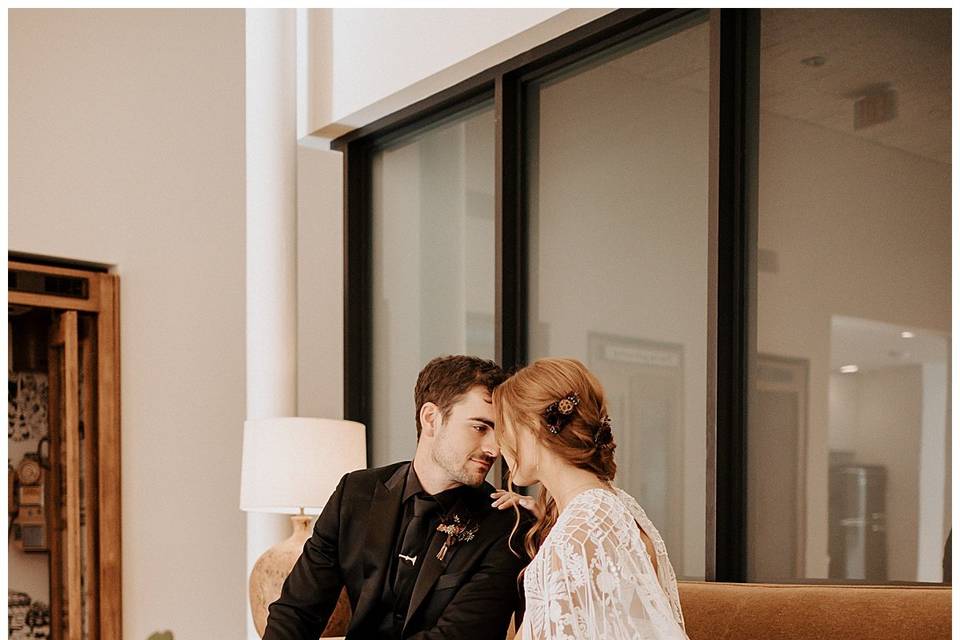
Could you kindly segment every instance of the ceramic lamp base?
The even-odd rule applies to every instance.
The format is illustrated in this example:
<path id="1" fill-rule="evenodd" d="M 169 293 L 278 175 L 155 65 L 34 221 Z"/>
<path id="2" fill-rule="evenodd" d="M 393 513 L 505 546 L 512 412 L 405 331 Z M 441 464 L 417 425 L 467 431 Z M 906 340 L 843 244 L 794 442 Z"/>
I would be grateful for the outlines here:
<path id="1" fill-rule="evenodd" d="M 250 604 L 256 631 L 261 638 L 265 630 L 269 604 L 279 598 L 283 583 L 301 554 L 303 546 L 311 534 L 311 516 L 294 515 L 290 518 L 294 530 L 291 536 L 265 551 L 256 562 L 251 572 L 249 584 Z"/>

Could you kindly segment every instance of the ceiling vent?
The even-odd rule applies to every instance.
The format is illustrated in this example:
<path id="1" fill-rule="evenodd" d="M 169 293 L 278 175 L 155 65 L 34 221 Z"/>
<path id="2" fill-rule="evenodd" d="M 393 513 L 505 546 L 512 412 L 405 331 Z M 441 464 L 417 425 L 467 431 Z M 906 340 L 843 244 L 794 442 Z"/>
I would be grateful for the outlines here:
<path id="1" fill-rule="evenodd" d="M 884 84 L 865 91 L 854 103 L 854 130 L 859 130 L 896 119 L 897 103 L 897 92 L 890 88 L 888 84 Z"/>

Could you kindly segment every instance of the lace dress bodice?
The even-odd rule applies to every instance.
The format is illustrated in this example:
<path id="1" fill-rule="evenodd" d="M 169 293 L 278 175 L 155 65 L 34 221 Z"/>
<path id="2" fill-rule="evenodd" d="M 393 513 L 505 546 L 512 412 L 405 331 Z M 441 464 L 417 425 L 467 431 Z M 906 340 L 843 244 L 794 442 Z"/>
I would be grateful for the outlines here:
<path id="1" fill-rule="evenodd" d="M 686 640 L 675 575 L 661 536 L 637 502 L 627 493 L 617 488 L 605 489 L 596 488 L 585 491 L 574 497 L 562 513 L 526 570 L 524 577 L 526 612 L 521 628 L 523 640 L 648 640 Z M 655 571 L 637 525 L 649 536 L 655 550 L 658 570 Z"/>

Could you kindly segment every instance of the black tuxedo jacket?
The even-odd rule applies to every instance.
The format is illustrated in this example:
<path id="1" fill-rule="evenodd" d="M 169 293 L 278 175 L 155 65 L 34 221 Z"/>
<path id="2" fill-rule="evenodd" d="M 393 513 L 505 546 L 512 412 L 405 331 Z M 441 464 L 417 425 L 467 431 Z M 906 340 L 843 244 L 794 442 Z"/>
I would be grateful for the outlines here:
<path id="1" fill-rule="evenodd" d="M 380 468 L 353 472 L 344 476 L 322 512 L 301 555 L 284 584 L 280 598 L 271 605 L 263 640 L 318 639 L 335 607 L 342 587 L 346 588 L 353 613 L 346 637 L 352 639 L 377 638 L 379 606 L 395 543 L 397 523 L 401 517 L 401 498 L 409 461 Z M 524 526 L 513 537 L 512 546 L 521 556 L 512 553 L 507 542 L 516 520 L 514 509 L 498 510 L 490 506 L 493 487 L 486 482 L 480 488 L 464 493 L 450 512 L 473 520 L 479 527 L 473 540 L 457 542 L 449 548 L 443 561 L 435 558 L 447 536 L 440 533 L 434 535 L 413 589 L 401 636 L 406 639 L 504 640 L 512 612 L 522 615 L 522 587 L 516 578 L 527 561 L 522 549 Z"/>

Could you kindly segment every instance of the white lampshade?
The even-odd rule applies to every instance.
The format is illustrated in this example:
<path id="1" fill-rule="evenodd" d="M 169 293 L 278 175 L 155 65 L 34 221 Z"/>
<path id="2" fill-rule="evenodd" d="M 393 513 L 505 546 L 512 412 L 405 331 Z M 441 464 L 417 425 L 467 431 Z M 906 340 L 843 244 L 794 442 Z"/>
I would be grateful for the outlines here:
<path id="1" fill-rule="evenodd" d="M 245 421 L 242 459 L 240 509 L 247 511 L 296 514 L 302 507 L 307 513 L 318 514 L 345 473 L 366 467 L 365 429 L 363 424 L 351 421 L 298 417 L 279 417 Z"/>

